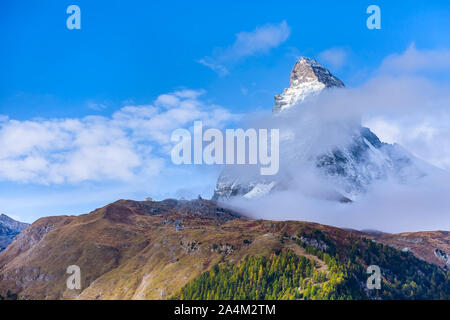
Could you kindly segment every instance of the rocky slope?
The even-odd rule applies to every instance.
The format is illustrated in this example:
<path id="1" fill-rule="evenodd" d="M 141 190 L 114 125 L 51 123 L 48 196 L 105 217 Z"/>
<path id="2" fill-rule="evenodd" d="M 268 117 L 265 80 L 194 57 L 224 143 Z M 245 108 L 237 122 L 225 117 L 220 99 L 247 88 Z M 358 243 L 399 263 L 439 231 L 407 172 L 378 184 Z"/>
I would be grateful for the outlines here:
<path id="1" fill-rule="evenodd" d="M 343 283 L 358 291 L 357 297 L 371 298 L 372 293 L 364 291 L 365 265 L 377 263 L 385 270 L 386 297 L 393 297 L 389 283 L 398 287 L 402 280 L 408 289 L 413 280 L 422 287 L 446 297 L 447 293 L 441 289 L 446 279 L 443 271 L 406 253 L 379 245 L 363 238 L 370 235 L 312 223 L 294 221 L 280 222 L 248 219 L 211 201 L 201 199 L 190 201 L 165 200 L 160 202 L 120 200 L 85 215 L 41 218 L 20 234 L 10 246 L 0 254 L 0 297 L 16 297 L 24 299 L 166 299 L 175 295 L 186 285 L 217 264 L 227 262 L 235 265 L 248 256 L 260 257 L 283 251 L 290 251 L 313 260 L 318 273 L 328 274 L 329 267 L 325 261 L 324 252 L 336 256 L 342 268 L 349 268 L 344 274 L 352 274 L 361 281 L 354 283 L 353 277 L 346 278 Z M 69 290 L 66 286 L 66 268 L 71 265 L 78 265 L 81 270 L 81 290 Z M 444 242 L 429 242 L 430 247 L 448 253 L 448 234 L 442 234 Z M 397 266 L 405 265 L 406 275 Z M 419 256 L 423 252 L 410 250 Z M 439 276 L 431 282 L 432 274 Z M 350 268 L 349 261 L 357 264 Z M 399 288 L 399 297 L 404 297 Z M 392 282 L 395 274 L 397 283 Z M 330 280 L 335 279 L 329 274 Z"/>
<path id="2" fill-rule="evenodd" d="M 389 234 L 381 233 L 373 235 L 366 234 L 366 236 L 384 244 L 388 245 L 404 252 L 411 252 L 419 258 L 442 267 L 450 268 L 450 233 L 447 231 L 434 231 L 432 232 L 414 232 L 395 234 Z"/>
<path id="3" fill-rule="evenodd" d="M 13 219 L 1 213 L 0 218 L 0 252 L 4 250 L 14 239 L 16 236 L 28 227 L 28 224 L 16 221 Z"/>

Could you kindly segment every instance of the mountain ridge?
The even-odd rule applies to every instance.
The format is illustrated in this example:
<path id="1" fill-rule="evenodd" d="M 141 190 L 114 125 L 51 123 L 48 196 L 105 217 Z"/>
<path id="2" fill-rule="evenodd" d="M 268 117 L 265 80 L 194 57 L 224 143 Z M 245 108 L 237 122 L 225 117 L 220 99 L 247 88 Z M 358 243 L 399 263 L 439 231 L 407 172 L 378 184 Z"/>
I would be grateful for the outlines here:
<path id="1" fill-rule="evenodd" d="M 0 254 L 0 297 L 16 296 L 20 299 L 167 299 L 177 295 L 184 287 L 218 264 L 227 263 L 238 265 L 248 257 L 268 257 L 279 252 L 292 252 L 296 255 L 316 261 L 317 272 L 326 272 L 326 254 L 339 256 L 339 264 L 345 269 L 344 262 L 354 255 L 366 262 L 358 266 L 357 277 L 365 277 L 364 264 L 379 263 L 386 269 L 386 284 L 391 283 L 391 273 L 397 274 L 408 286 L 412 279 L 423 286 L 429 286 L 430 270 L 445 270 L 414 257 L 412 253 L 390 248 L 371 240 L 369 235 L 319 224 L 299 221 L 285 221 L 251 220 L 212 201 L 199 199 L 190 201 L 169 199 L 164 201 L 142 201 L 120 200 L 86 214 L 78 216 L 53 216 L 39 219 L 18 236 L 10 246 Z M 66 286 L 66 268 L 70 265 L 79 265 L 81 270 L 82 290 L 69 290 Z M 353 290 L 354 298 L 374 298 L 363 286 L 352 282 L 350 277 L 343 283 Z M 424 240 L 415 244 L 420 247 L 432 245 L 432 251 L 437 249 L 448 254 L 448 234 L 442 239 L 430 243 Z M 390 257 L 403 261 L 413 273 L 403 279 L 402 269 L 392 269 L 395 264 Z M 399 288 L 389 293 L 403 297 Z M 376 255 L 366 255 L 373 250 Z M 385 298 L 391 296 L 387 292 Z"/>

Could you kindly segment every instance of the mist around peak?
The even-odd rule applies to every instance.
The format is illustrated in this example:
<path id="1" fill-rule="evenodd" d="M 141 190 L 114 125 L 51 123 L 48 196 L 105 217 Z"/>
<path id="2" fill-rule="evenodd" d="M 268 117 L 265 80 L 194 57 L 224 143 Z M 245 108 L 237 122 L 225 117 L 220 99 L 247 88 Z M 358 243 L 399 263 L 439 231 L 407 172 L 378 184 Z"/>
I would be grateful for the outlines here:
<path id="1" fill-rule="evenodd" d="M 416 129 L 411 129 L 410 136 L 416 135 L 421 119 L 427 119 L 428 124 L 435 123 L 435 130 L 440 130 L 438 123 L 447 118 L 450 99 L 448 84 L 437 81 L 432 77 L 419 73 L 399 73 L 397 68 L 386 69 L 386 62 L 370 79 L 357 88 L 329 88 L 296 103 L 284 110 L 273 115 L 252 115 L 248 122 L 248 126 L 280 128 L 280 172 L 274 181 L 264 181 L 256 177 L 241 190 L 249 192 L 241 197 L 231 197 L 224 202 L 255 218 L 279 220 L 305 220 L 347 228 L 362 229 L 373 229 L 390 232 L 437 230 L 450 230 L 448 195 L 450 191 L 450 174 L 447 167 L 438 164 L 446 162 L 428 161 L 417 144 L 410 150 L 392 138 L 386 142 L 381 138 L 389 134 L 379 125 L 379 121 L 400 123 L 416 121 Z M 328 166 L 324 172 L 316 160 L 325 154 L 325 161 L 338 161 L 341 156 L 347 157 L 341 166 Z M 434 140 L 428 139 L 426 148 L 432 149 Z M 437 133 L 435 147 L 443 144 Z M 410 60 L 409 48 L 403 56 Z M 402 56 L 396 56 L 397 64 L 401 64 Z M 372 123 L 378 123 L 373 132 L 370 127 Z M 444 156 L 446 148 L 441 147 L 441 152 Z M 393 64 L 393 57 L 385 60 Z M 225 169 L 228 178 L 233 176 Z M 428 131 L 431 136 L 436 131 Z"/>

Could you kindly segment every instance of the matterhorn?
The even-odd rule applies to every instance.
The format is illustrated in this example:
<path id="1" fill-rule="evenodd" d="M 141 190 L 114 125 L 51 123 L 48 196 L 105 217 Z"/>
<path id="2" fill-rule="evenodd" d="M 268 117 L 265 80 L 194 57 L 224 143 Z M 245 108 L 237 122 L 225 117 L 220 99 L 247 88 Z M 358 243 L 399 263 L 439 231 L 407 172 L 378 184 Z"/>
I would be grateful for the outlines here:
<path id="1" fill-rule="evenodd" d="M 245 199 L 258 199 L 274 192 L 290 190 L 326 200 L 344 202 L 352 202 L 367 191 L 374 182 L 381 181 L 394 180 L 400 183 L 407 183 L 427 175 L 427 165 L 415 157 L 398 144 L 383 143 L 370 129 L 362 126 L 359 119 L 340 115 L 333 119 L 333 113 L 329 114 L 317 108 L 317 98 L 322 95 L 346 89 L 344 83 L 314 59 L 301 57 L 293 68 L 290 75 L 290 87 L 285 89 L 282 93 L 275 96 L 272 118 L 275 125 L 280 126 L 281 133 L 280 150 L 280 170 L 276 176 L 261 176 L 255 166 L 228 166 L 223 169 L 218 179 L 212 200 L 225 201 L 238 198 Z M 315 102 L 315 107 L 310 105 Z"/>

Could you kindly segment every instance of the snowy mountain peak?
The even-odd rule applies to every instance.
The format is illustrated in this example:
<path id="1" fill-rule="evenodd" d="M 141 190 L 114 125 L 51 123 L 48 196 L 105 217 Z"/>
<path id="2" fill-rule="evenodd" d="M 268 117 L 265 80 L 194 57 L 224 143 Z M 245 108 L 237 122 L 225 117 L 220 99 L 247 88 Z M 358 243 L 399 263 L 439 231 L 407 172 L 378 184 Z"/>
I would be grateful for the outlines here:
<path id="1" fill-rule="evenodd" d="M 344 83 L 336 77 L 328 70 L 315 60 L 307 57 L 301 57 L 292 69 L 290 79 L 290 88 L 286 88 L 283 93 L 275 96 L 275 105 L 272 112 L 277 112 L 290 107 L 295 104 L 304 100 L 309 96 L 317 94 L 326 88 L 338 87 L 344 87 Z"/>
<path id="2" fill-rule="evenodd" d="M 282 131 L 283 138 L 280 143 L 280 170 L 276 176 L 261 176 L 257 167 L 247 166 L 242 167 L 226 166 L 218 178 L 214 194 L 213 200 L 226 201 L 235 198 L 255 200 L 270 194 L 287 191 L 306 195 L 315 198 L 344 202 L 354 201 L 362 194 L 368 191 L 373 183 L 384 181 L 404 184 L 427 176 L 431 169 L 398 145 L 384 143 L 372 132 L 353 119 L 339 118 L 322 122 L 322 116 L 313 117 L 308 104 L 301 104 L 308 96 L 319 94 L 325 88 L 341 88 L 345 85 L 315 60 L 303 57 L 295 65 L 291 73 L 291 87 L 275 97 L 276 103 L 273 111 L 278 113 L 273 119 Z M 294 105 L 299 105 L 289 113 L 279 112 Z M 296 121 L 289 121 L 293 116 Z"/>

